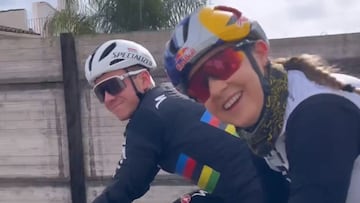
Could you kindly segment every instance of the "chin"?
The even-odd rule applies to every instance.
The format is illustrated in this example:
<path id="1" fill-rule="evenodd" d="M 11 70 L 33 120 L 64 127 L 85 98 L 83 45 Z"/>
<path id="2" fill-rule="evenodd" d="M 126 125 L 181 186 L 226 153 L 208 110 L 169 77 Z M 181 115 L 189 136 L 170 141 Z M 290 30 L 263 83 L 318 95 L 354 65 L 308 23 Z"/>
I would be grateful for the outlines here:
<path id="1" fill-rule="evenodd" d="M 124 121 L 128 119 L 129 117 L 129 116 L 119 113 L 115 112 L 111 112 L 121 121 Z"/>
<path id="2" fill-rule="evenodd" d="M 226 117 L 229 118 L 229 123 L 230 123 L 238 127 L 245 128 L 251 127 L 252 126 L 257 123 L 257 121 L 259 118 L 260 117 L 255 115 L 259 114 L 261 114 L 256 111 L 251 111 L 251 109 L 246 109 L 241 112 L 241 113 L 229 115 Z"/>
<path id="3" fill-rule="evenodd" d="M 244 127 L 244 123 L 242 122 L 240 122 L 236 120 L 232 120 L 227 123 L 229 123 L 236 126 L 237 127 Z"/>
<path id="4" fill-rule="evenodd" d="M 117 118 L 121 121 L 125 121 L 129 119 L 129 116 L 117 116 Z"/>
<path id="5" fill-rule="evenodd" d="M 223 119 L 224 122 L 227 123 L 234 125 L 237 127 L 242 127 L 240 128 L 247 127 L 249 125 L 248 122 L 244 121 L 244 118 L 237 118 L 233 116 L 234 117 L 232 117 L 228 119 Z"/>
<path id="6" fill-rule="evenodd" d="M 238 122 L 236 120 L 233 116 L 222 116 L 218 115 L 220 116 L 218 117 L 221 121 L 225 123 L 230 124 L 237 126 L 238 126 Z"/>

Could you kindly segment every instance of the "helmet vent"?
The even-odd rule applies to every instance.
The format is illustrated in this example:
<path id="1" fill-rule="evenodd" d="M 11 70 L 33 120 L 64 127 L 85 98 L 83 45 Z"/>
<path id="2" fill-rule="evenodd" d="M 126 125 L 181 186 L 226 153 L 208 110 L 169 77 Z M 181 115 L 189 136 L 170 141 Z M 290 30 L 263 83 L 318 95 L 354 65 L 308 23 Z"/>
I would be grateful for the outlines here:
<path id="1" fill-rule="evenodd" d="M 234 15 L 229 19 L 229 23 L 228 21 L 227 25 L 231 25 L 236 23 L 237 19 L 238 18 Z"/>
<path id="2" fill-rule="evenodd" d="M 91 56 L 89 63 L 89 67 L 88 68 L 90 72 L 92 69 L 92 63 L 95 53 L 95 51 Z"/>
<path id="3" fill-rule="evenodd" d="M 120 62 L 124 60 L 125 59 L 114 59 L 116 60 L 112 60 L 109 65 L 110 65 L 110 66 Z"/>
<path id="4" fill-rule="evenodd" d="M 116 47 L 116 43 L 114 42 L 108 46 L 103 52 L 100 57 L 99 60 L 100 61 L 104 58 L 109 55 L 112 50 Z"/>
<path id="5" fill-rule="evenodd" d="M 188 34 L 189 22 L 189 18 L 188 18 L 183 25 L 183 40 L 184 42 L 187 41 Z"/>
<path id="6" fill-rule="evenodd" d="M 173 40 L 172 39 L 169 43 L 169 49 L 172 54 L 174 54 L 178 51 L 178 47 L 177 49 Z"/>

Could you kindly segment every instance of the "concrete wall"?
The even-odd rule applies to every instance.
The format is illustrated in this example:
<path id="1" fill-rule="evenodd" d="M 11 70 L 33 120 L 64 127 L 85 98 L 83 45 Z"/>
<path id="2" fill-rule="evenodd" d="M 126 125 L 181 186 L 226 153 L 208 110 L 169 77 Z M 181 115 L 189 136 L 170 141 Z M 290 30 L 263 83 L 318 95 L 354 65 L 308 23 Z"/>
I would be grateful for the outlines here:
<path id="1" fill-rule="evenodd" d="M 15 39 L 11 40 L 0 40 L 0 140 L 0 194 L 0 203 L 18 203 L 30 200 L 43 203 L 52 202 L 70 203 L 70 193 L 68 185 L 69 174 L 66 131 L 63 91 L 61 83 L 53 83 L 55 77 L 59 82 L 61 75 L 60 53 L 58 40 L 22 39 Z"/>
<path id="2" fill-rule="evenodd" d="M 29 200 L 40 203 L 56 202 L 61 203 L 71 203 L 71 197 L 69 175 L 69 157 L 65 108 L 60 43 L 59 38 L 47 39 L 18 39 L 0 40 L 0 171 L 0 203 L 21 203 Z M 162 66 L 162 55 L 165 43 L 171 34 L 166 31 L 161 32 L 138 32 L 125 34 L 80 36 L 75 38 L 75 43 L 78 67 L 80 72 L 81 95 L 80 99 L 87 193 L 88 203 L 100 192 L 113 173 L 121 152 L 122 136 L 126 122 L 120 122 L 99 103 L 84 80 L 83 68 L 85 59 L 99 43 L 115 38 L 134 40 L 146 46 L 154 55 L 161 68 Z M 338 64 L 346 64 L 349 72 L 359 73 L 360 57 L 360 33 L 355 34 L 300 38 L 271 40 L 272 52 L 272 57 L 287 56 L 304 52 L 317 53 Z M 195 188 L 173 176 L 161 172 L 157 177 L 151 190 L 148 194 L 135 202 L 141 203 L 167 203 L 176 198 L 181 194 Z M 160 68 L 155 74 L 157 81 L 167 81 L 163 72 Z"/>

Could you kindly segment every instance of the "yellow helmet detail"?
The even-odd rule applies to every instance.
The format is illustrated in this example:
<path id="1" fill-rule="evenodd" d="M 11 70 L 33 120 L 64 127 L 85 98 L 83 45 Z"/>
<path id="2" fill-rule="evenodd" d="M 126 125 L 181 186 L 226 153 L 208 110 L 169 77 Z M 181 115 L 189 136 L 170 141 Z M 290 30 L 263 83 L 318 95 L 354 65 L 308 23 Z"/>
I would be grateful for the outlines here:
<path id="1" fill-rule="evenodd" d="M 199 11 L 199 20 L 203 26 L 216 36 L 222 40 L 227 42 L 236 41 L 240 39 L 244 38 L 249 35 L 251 29 L 251 25 L 249 21 L 243 17 L 238 18 L 231 13 L 227 11 L 219 10 L 215 10 L 209 7 L 206 7 Z"/>

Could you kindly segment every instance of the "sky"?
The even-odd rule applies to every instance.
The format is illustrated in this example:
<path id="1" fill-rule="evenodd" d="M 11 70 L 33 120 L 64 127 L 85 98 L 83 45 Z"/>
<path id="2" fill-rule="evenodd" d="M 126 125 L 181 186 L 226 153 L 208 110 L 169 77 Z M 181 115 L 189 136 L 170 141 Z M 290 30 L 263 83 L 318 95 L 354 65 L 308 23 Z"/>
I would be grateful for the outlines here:
<path id="1" fill-rule="evenodd" d="M 269 38 L 282 38 L 306 36 L 323 35 L 360 32 L 360 0 L 295 0 L 209 0 L 210 5 L 226 5 L 238 8 L 245 16 L 251 19 L 256 20 L 262 25 Z M 39 0 L 0 0 L 0 10 L 25 8 L 31 17 L 31 3 Z M 56 8 L 57 4 L 57 0 L 43 0 L 49 3 Z"/>
<path id="2" fill-rule="evenodd" d="M 35 2 L 41 2 L 39 1 L 47 2 L 53 6 L 55 9 L 57 6 L 57 0 L 0 0 L 0 10 L 17 9 L 26 9 L 28 16 L 28 18 L 31 18 L 32 14 L 32 3 Z"/>
<path id="3" fill-rule="evenodd" d="M 360 32 L 360 0 L 211 0 L 211 4 L 216 5 L 222 4 L 232 6 L 237 8 L 242 12 L 244 16 L 259 22 L 267 34 L 269 38 L 281 38 L 305 36 L 324 35 Z"/>

